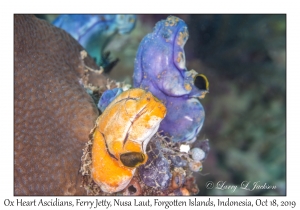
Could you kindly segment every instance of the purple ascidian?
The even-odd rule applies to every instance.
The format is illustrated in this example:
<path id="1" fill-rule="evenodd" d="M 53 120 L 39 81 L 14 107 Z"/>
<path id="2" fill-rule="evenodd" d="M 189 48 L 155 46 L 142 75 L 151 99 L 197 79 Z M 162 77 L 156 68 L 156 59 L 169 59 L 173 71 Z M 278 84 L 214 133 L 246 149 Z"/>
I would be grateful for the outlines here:
<path id="1" fill-rule="evenodd" d="M 135 61 L 135 65 L 133 78 L 134 82 L 134 87 L 139 87 L 151 92 L 165 104 L 167 108 L 167 114 L 164 120 L 161 122 L 159 130 L 163 131 L 165 135 L 172 136 L 173 142 L 193 142 L 200 131 L 203 124 L 205 115 L 203 107 L 200 102 L 199 99 L 204 97 L 208 90 L 209 83 L 207 79 L 203 74 L 199 74 L 193 70 L 187 70 L 185 62 L 185 53 L 183 48 L 188 38 L 188 30 L 184 21 L 174 16 L 169 16 L 166 20 L 162 20 L 157 23 L 153 32 L 144 37 L 139 47 Z"/>
<path id="2" fill-rule="evenodd" d="M 123 92 L 122 88 L 115 88 L 113 89 L 109 89 L 104 92 L 100 98 L 98 104 L 97 103 L 98 108 L 102 111 L 100 112 L 104 112 L 104 111 L 109 104 L 120 94 Z"/>

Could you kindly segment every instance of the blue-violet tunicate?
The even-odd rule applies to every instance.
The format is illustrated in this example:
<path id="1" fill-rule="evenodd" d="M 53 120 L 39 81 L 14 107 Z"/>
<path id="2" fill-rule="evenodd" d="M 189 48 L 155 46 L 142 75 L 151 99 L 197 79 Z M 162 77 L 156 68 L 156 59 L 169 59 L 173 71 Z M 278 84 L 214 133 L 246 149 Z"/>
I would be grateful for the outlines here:
<path id="1" fill-rule="evenodd" d="M 193 70 L 187 70 L 185 62 L 185 53 L 183 48 L 188 38 L 188 30 L 184 21 L 174 16 L 170 16 L 165 20 L 159 21 L 156 25 L 153 32 L 145 36 L 139 46 L 135 61 L 134 76 L 133 74 L 134 87 L 142 88 L 151 92 L 165 104 L 167 108 L 167 115 L 160 125 L 159 131 L 162 130 L 165 135 L 172 136 L 173 142 L 193 142 L 201 129 L 203 124 L 205 115 L 203 107 L 198 98 L 203 98 L 208 91 L 208 80 L 204 75 L 200 74 Z"/>

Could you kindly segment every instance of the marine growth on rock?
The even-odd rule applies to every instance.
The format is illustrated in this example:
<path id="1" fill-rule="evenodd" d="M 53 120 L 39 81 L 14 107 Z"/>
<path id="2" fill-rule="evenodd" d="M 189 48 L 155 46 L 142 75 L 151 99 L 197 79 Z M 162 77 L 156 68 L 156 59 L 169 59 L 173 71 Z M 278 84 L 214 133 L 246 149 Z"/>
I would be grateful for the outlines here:
<path id="1" fill-rule="evenodd" d="M 204 119 L 204 109 L 199 101 L 208 91 L 208 82 L 206 77 L 193 70 L 188 71 L 185 66 L 185 57 L 183 47 L 188 37 L 187 27 L 183 21 L 173 15 L 157 23 L 153 33 L 147 35 L 140 44 L 135 62 L 134 79 L 134 88 L 128 90 L 127 86 L 106 78 L 87 53 L 72 37 L 63 31 L 31 16 L 15 16 L 15 80 L 17 85 L 15 89 L 16 104 L 15 109 L 15 195 L 65 195 L 84 194 L 85 190 L 88 195 L 191 195 L 199 193 L 192 172 L 200 170 L 209 150 L 208 141 L 195 142 L 191 151 L 182 151 L 181 145 L 194 141 L 202 126 Z M 62 15 L 54 22 L 62 27 L 67 25 L 83 45 L 94 39 L 93 33 L 105 27 L 106 32 L 101 32 L 108 38 L 118 31 L 122 33 L 129 32 L 134 26 L 136 16 L 108 15 L 83 15 Z M 38 116 L 31 112 L 32 107 L 37 110 Z M 41 125 L 53 124 L 39 130 Z M 49 37 L 43 39 L 44 31 Z M 45 43 L 50 51 L 45 50 Z M 99 117 L 97 107 L 101 111 Z M 32 31 L 36 37 L 31 37 Z M 78 172 L 81 161 L 80 174 Z M 102 51 L 97 52 L 102 56 Z M 39 103 L 34 103 L 38 99 Z"/>
<path id="2" fill-rule="evenodd" d="M 198 189 L 188 177 L 192 177 L 192 172 L 197 172 L 202 170 L 202 163 L 206 157 L 209 150 L 208 140 L 198 141 L 190 151 L 182 152 L 180 148 L 182 143 L 190 143 L 194 141 L 202 126 L 204 119 L 204 111 L 199 99 L 204 97 L 208 90 L 208 82 L 205 76 L 197 73 L 193 70 L 188 71 L 185 66 L 185 58 L 183 48 L 188 36 L 187 28 L 184 22 L 176 17 L 170 16 L 168 19 L 158 22 L 153 33 L 147 35 L 141 43 L 136 56 L 134 78 L 134 86 L 141 88 L 154 94 L 167 108 L 167 114 L 165 119 L 163 119 L 158 130 L 160 134 L 153 136 L 146 150 L 148 158 L 147 161 L 139 166 L 135 176 L 135 189 L 138 185 L 139 194 L 150 195 L 190 195 L 198 192 Z M 111 105 L 123 92 L 123 88 L 116 88 L 104 91 L 98 103 L 98 108 L 105 114 Z M 98 194 L 97 190 L 87 189 L 94 194 Z M 128 189 L 120 193 L 126 194 L 131 192 Z"/>

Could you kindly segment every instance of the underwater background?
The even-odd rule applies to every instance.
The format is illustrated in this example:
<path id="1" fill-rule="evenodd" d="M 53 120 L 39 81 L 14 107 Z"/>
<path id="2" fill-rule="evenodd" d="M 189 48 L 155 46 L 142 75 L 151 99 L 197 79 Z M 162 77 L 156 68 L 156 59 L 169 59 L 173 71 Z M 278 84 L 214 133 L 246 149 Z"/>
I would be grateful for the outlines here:
<path id="1" fill-rule="evenodd" d="M 199 140 L 210 139 L 210 152 L 206 160 L 203 164 L 203 170 L 195 174 L 200 191 L 198 195 L 286 195 L 286 15 L 202 15 L 172 14 L 184 20 L 188 27 L 189 38 L 185 46 L 186 62 L 187 69 L 193 69 L 199 73 L 203 74 L 208 78 L 210 86 L 209 92 L 201 102 L 204 108 L 206 117 L 202 128 L 198 136 Z M 110 78 L 132 84 L 132 78 L 134 67 L 134 61 L 138 47 L 144 36 L 152 31 L 156 22 L 168 18 L 168 14 L 150 15 L 137 15 L 136 25 L 130 34 L 117 34 L 107 45 L 104 51 L 110 51 L 110 57 L 119 61 L 108 74 Z M 276 189 L 252 189 L 255 182 L 262 186 L 276 186 Z M 51 22 L 58 16 L 38 14 L 37 17 L 45 19 Z M 241 189 L 241 184 L 249 183 L 248 190 Z M 231 186 L 238 186 L 235 190 Z"/>

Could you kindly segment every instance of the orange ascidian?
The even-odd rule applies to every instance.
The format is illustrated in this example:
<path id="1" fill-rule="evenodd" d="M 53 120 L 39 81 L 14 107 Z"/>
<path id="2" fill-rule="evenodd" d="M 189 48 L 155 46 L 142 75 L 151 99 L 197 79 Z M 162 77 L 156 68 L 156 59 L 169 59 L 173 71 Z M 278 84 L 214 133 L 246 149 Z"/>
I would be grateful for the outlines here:
<path id="1" fill-rule="evenodd" d="M 92 177 L 95 183 L 99 185 L 102 191 L 109 193 L 117 192 L 122 190 L 128 185 L 132 178 L 137 167 L 147 161 L 146 147 L 150 139 L 157 131 L 162 120 L 166 114 L 166 107 L 156 98 L 150 92 L 137 88 L 124 91 L 114 99 L 106 108 L 96 121 L 96 125 L 93 131 L 92 162 Z"/>

